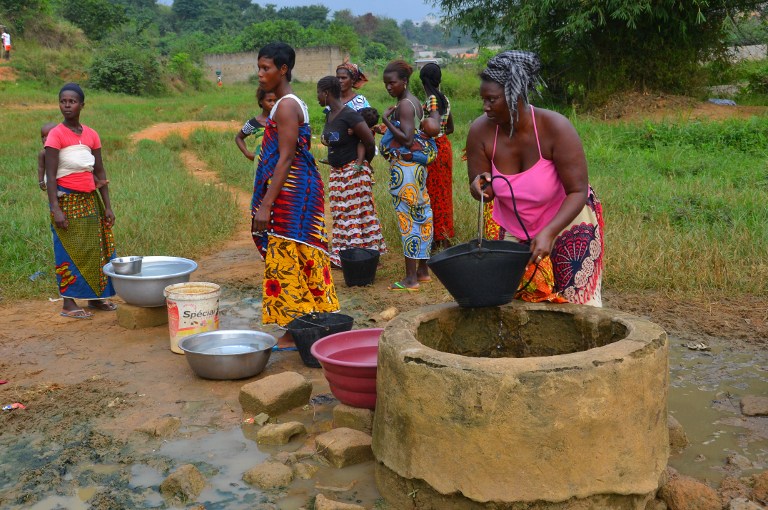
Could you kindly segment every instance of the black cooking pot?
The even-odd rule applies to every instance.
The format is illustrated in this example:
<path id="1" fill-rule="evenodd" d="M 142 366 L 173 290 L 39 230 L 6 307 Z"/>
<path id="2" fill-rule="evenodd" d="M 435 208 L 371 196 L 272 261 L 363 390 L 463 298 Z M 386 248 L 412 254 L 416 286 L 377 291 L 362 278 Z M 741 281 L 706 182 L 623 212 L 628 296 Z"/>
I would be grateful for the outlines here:
<path id="1" fill-rule="evenodd" d="M 531 255 L 528 245 L 510 241 L 473 240 L 447 249 L 430 258 L 427 263 L 429 267 L 459 305 L 463 307 L 484 307 L 503 305 L 513 300 Z"/>
<path id="2" fill-rule="evenodd" d="M 332 334 L 351 330 L 354 321 L 353 317 L 339 313 L 323 313 L 314 312 L 294 318 L 294 319 L 284 327 L 291 334 L 303 363 L 308 367 L 315 368 L 322 368 L 319 362 L 311 353 L 311 346 L 319 339 Z"/>

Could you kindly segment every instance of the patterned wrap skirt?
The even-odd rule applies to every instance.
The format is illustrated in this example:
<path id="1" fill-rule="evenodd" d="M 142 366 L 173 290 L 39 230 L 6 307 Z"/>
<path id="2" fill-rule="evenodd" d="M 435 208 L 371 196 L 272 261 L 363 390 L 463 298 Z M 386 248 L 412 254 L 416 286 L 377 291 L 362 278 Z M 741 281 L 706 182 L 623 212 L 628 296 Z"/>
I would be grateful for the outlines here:
<path id="1" fill-rule="evenodd" d="M 364 248 L 373 249 L 385 254 L 387 250 L 380 224 L 375 208 L 372 190 L 372 169 L 366 161 L 361 169 L 356 168 L 355 160 L 339 168 L 332 167 L 329 176 L 329 199 L 332 216 L 332 229 L 330 257 L 334 265 L 340 266 L 339 252 L 344 249 L 353 248 Z"/>
<path id="2" fill-rule="evenodd" d="M 60 296 L 67 298 L 92 300 L 109 298 L 116 295 L 110 278 L 103 273 L 103 266 L 116 257 L 114 240 L 111 228 L 105 221 L 105 209 L 98 191 L 87 193 L 75 192 L 59 187 L 59 205 L 69 221 L 67 230 L 57 228 L 51 215 L 51 224 L 55 261 L 55 271 Z"/>
<path id="3" fill-rule="evenodd" d="M 405 257 L 413 259 L 430 259 L 430 248 L 433 241 L 433 218 L 429 195 L 426 188 L 427 170 L 425 166 L 421 164 L 392 157 L 390 161 L 390 191 L 400 233 Z"/>
<path id="4" fill-rule="evenodd" d="M 266 249 L 262 310 L 262 324 L 276 324 L 283 327 L 295 318 L 310 312 L 333 312 L 339 310 L 339 304 L 331 274 L 328 256 L 325 252 L 309 245 L 270 235 Z"/>
<path id="5" fill-rule="evenodd" d="M 604 247 L 604 223 L 602 205 L 590 185 L 586 205 L 572 222 L 555 239 L 550 256 L 541 261 L 537 269 L 534 264 L 529 264 L 523 277 L 516 298 L 534 302 L 546 301 L 558 303 L 567 302 L 602 307 L 602 282 Z M 500 230 L 503 238 L 520 242 L 517 238 Z"/>
<path id="6" fill-rule="evenodd" d="M 435 139 L 437 147 L 437 157 L 428 167 L 427 188 L 433 213 L 434 231 L 434 241 L 441 241 L 450 239 L 454 237 L 453 205 L 452 194 L 452 178 L 453 156 L 451 143 L 447 136 L 441 136 Z"/>

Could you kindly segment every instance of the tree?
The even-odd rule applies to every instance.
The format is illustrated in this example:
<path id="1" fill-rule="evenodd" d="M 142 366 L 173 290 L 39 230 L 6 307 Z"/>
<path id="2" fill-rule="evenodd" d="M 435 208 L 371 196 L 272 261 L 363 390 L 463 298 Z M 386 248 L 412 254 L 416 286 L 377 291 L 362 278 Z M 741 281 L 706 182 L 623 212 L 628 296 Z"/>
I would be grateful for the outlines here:
<path id="1" fill-rule="evenodd" d="M 38 17 L 42 15 L 47 15 L 50 8 L 49 0 L 3 0 L 0 3 L 0 18 L 9 25 L 9 27 L 23 34 L 25 23 L 29 18 Z"/>
<path id="2" fill-rule="evenodd" d="M 81 28 L 87 37 L 92 40 L 101 40 L 114 28 L 127 21 L 123 6 L 115 5 L 106 0 L 61 0 L 61 13 L 64 18 Z"/>
<path id="3" fill-rule="evenodd" d="M 239 38 L 239 51 L 256 51 L 263 46 L 271 42 L 283 42 L 295 47 L 304 47 L 309 43 L 305 29 L 298 22 L 291 20 L 277 20 L 268 22 L 255 23 L 245 29 Z"/>
<path id="4" fill-rule="evenodd" d="M 354 26 L 355 21 L 355 17 L 350 9 L 342 9 L 344 10 L 335 11 L 333 15 L 333 21 L 350 26 Z"/>
<path id="5" fill-rule="evenodd" d="M 577 2 L 566 0 L 438 0 L 449 21 L 468 29 L 475 40 L 486 43 L 491 42 L 539 52 L 545 67 L 543 75 L 553 92 L 566 99 L 587 94 L 598 100 L 615 91 L 632 88 L 646 88 L 689 93 L 703 78 L 701 63 L 723 57 L 725 48 L 725 20 L 743 9 L 748 9 L 760 3 L 741 0 L 722 0 L 715 2 L 704 0 L 584 0 Z"/>
<path id="6" fill-rule="evenodd" d="M 297 21 L 301 26 L 305 27 L 325 28 L 328 24 L 329 9 L 322 5 L 312 5 L 308 6 L 284 7 L 278 11 L 278 17 L 281 19 Z"/>

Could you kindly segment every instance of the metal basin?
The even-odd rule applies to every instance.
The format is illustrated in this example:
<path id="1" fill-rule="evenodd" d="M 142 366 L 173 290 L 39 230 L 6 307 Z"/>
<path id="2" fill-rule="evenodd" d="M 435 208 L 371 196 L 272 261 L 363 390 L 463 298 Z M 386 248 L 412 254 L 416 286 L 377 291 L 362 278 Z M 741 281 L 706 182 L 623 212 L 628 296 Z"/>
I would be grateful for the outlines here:
<path id="1" fill-rule="evenodd" d="M 122 275 L 131 275 L 138 274 L 141 270 L 143 257 L 139 256 L 129 256 L 127 257 L 121 257 L 111 260 L 110 263 L 115 273 Z"/>
<path id="2" fill-rule="evenodd" d="M 112 278 L 112 282 L 117 294 L 129 304 L 142 307 L 156 307 L 165 305 L 164 289 L 172 284 L 189 282 L 191 273 L 197 269 L 197 263 L 189 259 L 177 257 L 159 256 L 144 256 L 142 260 L 141 270 L 138 274 L 126 275 L 117 273 L 111 262 L 106 264 L 103 269 L 104 273 Z"/>
<path id="3" fill-rule="evenodd" d="M 263 371 L 270 357 L 273 348 L 277 343 L 277 339 L 273 336 L 263 332 L 247 330 L 218 330 L 191 335 L 183 338 L 179 342 L 179 348 L 185 353 L 185 357 L 191 368 L 198 376 L 208 379 L 226 380 L 239 379 L 255 376 Z"/>

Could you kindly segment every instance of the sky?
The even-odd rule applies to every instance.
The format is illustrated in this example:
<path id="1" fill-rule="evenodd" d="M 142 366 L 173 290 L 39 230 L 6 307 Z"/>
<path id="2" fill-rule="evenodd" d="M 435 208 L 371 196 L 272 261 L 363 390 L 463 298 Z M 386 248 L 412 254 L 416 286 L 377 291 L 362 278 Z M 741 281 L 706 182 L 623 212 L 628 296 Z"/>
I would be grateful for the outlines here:
<path id="1" fill-rule="evenodd" d="M 414 21 L 420 21 L 430 13 L 440 15 L 439 9 L 431 6 L 429 2 L 422 0 L 375 0 L 371 1 L 339 0 L 328 1 L 318 0 L 264 0 L 262 4 L 273 3 L 279 7 L 317 4 L 324 5 L 330 9 L 331 13 L 338 10 L 349 9 L 356 15 L 362 15 L 370 12 L 374 14 L 392 18 L 400 22 L 408 18 Z"/>
<path id="2" fill-rule="evenodd" d="M 389 17 L 401 22 L 408 18 L 417 23 L 430 13 L 440 16 L 440 12 L 438 8 L 432 6 L 429 1 L 421 0 L 375 0 L 371 1 L 359 0 L 259 0 L 260 5 L 274 4 L 279 8 L 288 6 L 311 5 L 324 5 L 330 9 L 331 14 L 337 10 L 350 9 L 354 15 L 362 15 L 370 12 L 376 15 Z M 168 5 L 172 4 L 172 0 L 159 0 L 159 2 Z"/>

